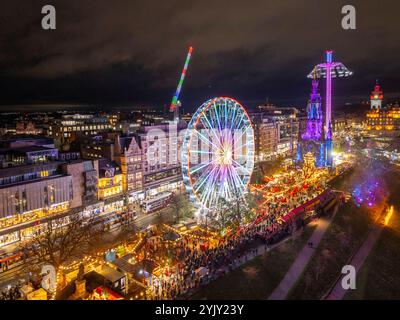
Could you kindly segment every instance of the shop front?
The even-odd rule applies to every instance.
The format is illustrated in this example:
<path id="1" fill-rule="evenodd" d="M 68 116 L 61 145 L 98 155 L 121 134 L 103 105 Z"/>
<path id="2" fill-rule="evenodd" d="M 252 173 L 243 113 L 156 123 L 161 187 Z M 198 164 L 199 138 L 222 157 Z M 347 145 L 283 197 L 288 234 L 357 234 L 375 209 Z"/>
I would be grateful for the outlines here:
<path id="1" fill-rule="evenodd" d="M 131 204 L 138 203 L 142 202 L 145 198 L 145 192 L 143 191 L 139 191 L 137 192 L 132 192 L 132 193 L 128 195 L 128 203 Z"/>
<path id="2" fill-rule="evenodd" d="M 179 192 L 182 190 L 183 186 L 183 182 L 184 181 L 181 180 L 177 181 L 166 183 L 161 184 L 154 186 L 151 187 L 146 190 L 146 198 L 150 197 L 154 197 L 154 196 L 163 192 L 169 191 L 170 192 Z"/>
<path id="3" fill-rule="evenodd" d="M 20 239 L 20 232 L 18 231 L 17 231 L 4 235 L 0 236 L 0 247 L 6 246 L 19 241 Z"/>

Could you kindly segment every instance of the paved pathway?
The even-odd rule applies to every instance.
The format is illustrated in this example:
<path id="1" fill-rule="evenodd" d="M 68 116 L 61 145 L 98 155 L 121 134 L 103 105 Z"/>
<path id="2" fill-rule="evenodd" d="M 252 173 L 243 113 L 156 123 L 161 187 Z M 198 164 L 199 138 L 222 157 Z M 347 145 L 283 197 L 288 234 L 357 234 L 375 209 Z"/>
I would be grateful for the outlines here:
<path id="1" fill-rule="evenodd" d="M 271 300 L 284 300 L 287 296 L 290 290 L 297 281 L 299 277 L 303 272 L 313 254 L 315 249 L 318 245 L 323 237 L 332 219 L 324 218 L 320 218 L 316 229 L 311 236 L 308 242 L 313 242 L 313 248 L 310 248 L 307 243 L 300 252 L 291 267 L 288 271 L 285 276 L 281 281 L 277 288 L 271 294 L 268 299 Z M 338 208 L 338 205 L 336 205 L 334 213 L 332 217 L 334 216 Z"/>
<path id="2" fill-rule="evenodd" d="M 289 236 L 272 245 L 267 246 L 264 244 L 259 245 L 257 248 L 249 250 L 241 256 L 236 259 L 236 264 L 231 264 L 231 269 L 227 266 L 223 266 L 218 269 L 220 270 L 224 270 L 226 274 L 235 270 L 256 257 L 264 254 L 272 250 L 281 245 L 293 237 Z M 201 286 L 194 288 L 182 295 L 182 297 L 186 297 L 186 299 L 190 299 L 193 295 L 200 291 L 206 286 L 217 279 L 223 275 L 216 275 L 212 278 L 209 278 L 206 283 Z"/>
<path id="3" fill-rule="evenodd" d="M 383 229 L 383 225 L 375 225 L 364 242 L 360 248 L 354 256 L 349 264 L 355 267 L 357 273 L 361 268 L 369 254 L 374 245 L 378 239 Z M 343 289 L 342 284 L 341 286 L 343 274 L 338 280 L 335 285 L 331 292 L 324 298 L 327 300 L 340 300 L 344 297 L 348 290 Z"/>

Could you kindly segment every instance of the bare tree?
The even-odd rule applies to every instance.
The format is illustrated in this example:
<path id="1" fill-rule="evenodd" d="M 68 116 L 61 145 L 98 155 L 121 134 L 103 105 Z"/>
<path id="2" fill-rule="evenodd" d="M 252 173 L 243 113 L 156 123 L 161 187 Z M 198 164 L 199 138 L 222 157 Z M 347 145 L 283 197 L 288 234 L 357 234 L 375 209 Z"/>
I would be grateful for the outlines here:
<path id="1" fill-rule="evenodd" d="M 189 201 L 185 195 L 177 194 L 172 197 L 170 205 L 170 208 L 174 217 L 174 221 L 176 224 L 180 220 L 186 217 L 192 217 L 194 213 L 194 209 L 192 204 Z"/>
<path id="2" fill-rule="evenodd" d="M 245 196 L 238 195 L 233 199 L 229 201 L 222 198 L 218 208 L 215 221 L 221 229 L 228 227 L 230 227 L 234 229 L 244 224 L 249 222 L 253 219 L 255 215 L 255 211 L 260 201 L 260 195 L 256 195 L 248 192 Z"/>
<path id="3" fill-rule="evenodd" d="M 119 231 L 124 234 L 127 233 L 134 232 L 134 233 L 138 231 L 139 229 L 138 225 L 133 215 L 132 214 L 128 214 L 123 216 L 122 217 L 119 226 Z"/>
<path id="4" fill-rule="evenodd" d="M 222 230 L 230 226 L 231 218 L 230 214 L 230 210 L 225 200 L 223 200 L 217 209 L 211 217 L 210 215 L 211 220 L 218 226 L 218 229 Z"/>
<path id="5" fill-rule="evenodd" d="M 54 266 L 57 271 L 61 265 L 67 262 L 80 257 L 89 252 L 90 248 L 98 242 L 104 230 L 104 223 L 96 223 L 94 216 L 86 217 L 82 217 L 79 213 L 69 215 L 67 223 L 61 219 L 48 222 L 46 227 L 40 232 L 35 233 L 28 243 L 24 244 L 22 249 L 26 251 L 28 250 L 32 252 L 38 263 L 48 263 Z"/>

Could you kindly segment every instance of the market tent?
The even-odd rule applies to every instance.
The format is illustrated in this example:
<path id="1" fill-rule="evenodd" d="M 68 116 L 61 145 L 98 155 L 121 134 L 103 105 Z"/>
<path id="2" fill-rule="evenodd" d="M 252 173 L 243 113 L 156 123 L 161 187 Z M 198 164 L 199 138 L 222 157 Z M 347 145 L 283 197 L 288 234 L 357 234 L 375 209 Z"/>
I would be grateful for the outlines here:
<path id="1" fill-rule="evenodd" d="M 114 269 L 107 265 L 103 265 L 98 267 L 94 270 L 86 274 L 85 275 L 86 284 L 86 288 L 88 292 L 92 292 L 98 287 L 103 286 L 107 286 L 112 288 L 116 291 L 121 294 L 126 294 L 126 275 Z"/>
<path id="2" fill-rule="evenodd" d="M 113 263 L 121 272 L 131 274 L 134 270 L 133 266 L 136 265 L 130 262 L 133 258 L 134 260 L 134 254 L 130 253 L 126 255 L 120 258 L 116 259 Z"/>
<path id="3" fill-rule="evenodd" d="M 198 225 L 197 224 L 197 223 L 195 219 L 190 218 L 186 218 L 183 222 L 183 224 L 187 227 L 185 228 L 190 229 Z"/>
<path id="4" fill-rule="evenodd" d="M 41 288 L 37 290 L 32 292 L 27 295 L 27 300 L 47 300 L 47 291 L 42 288 Z"/>
<path id="5" fill-rule="evenodd" d="M 23 286 L 20 290 L 21 293 L 23 297 L 27 297 L 28 295 L 29 294 L 34 291 L 34 289 L 31 285 L 27 284 Z"/>
<path id="6" fill-rule="evenodd" d="M 180 235 L 174 232 L 170 231 L 169 231 L 165 233 L 164 232 L 163 239 L 166 241 L 175 241 L 181 237 Z"/>
<path id="7" fill-rule="evenodd" d="M 116 292 L 105 286 L 98 286 L 94 291 L 94 295 L 103 300 L 123 300 L 124 298 Z"/>
<path id="8" fill-rule="evenodd" d="M 157 266 L 156 262 L 152 260 L 145 259 L 141 261 L 134 263 L 128 262 L 131 258 L 131 254 L 129 254 L 116 260 L 114 264 L 120 271 L 131 276 L 136 280 L 141 282 L 144 278 L 148 278 L 151 274 L 152 275 L 154 270 Z"/>
<path id="9" fill-rule="evenodd" d="M 114 283 L 125 277 L 125 275 L 118 271 L 104 264 L 96 268 L 95 271 L 106 279 L 113 283 Z"/>
<path id="10" fill-rule="evenodd" d="M 146 241 L 144 240 L 140 240 L 140 241 L 136 247 L 135 247 L 133 251 L 134 253 L 138 253 L 142 250 L 146 243 Z"/>

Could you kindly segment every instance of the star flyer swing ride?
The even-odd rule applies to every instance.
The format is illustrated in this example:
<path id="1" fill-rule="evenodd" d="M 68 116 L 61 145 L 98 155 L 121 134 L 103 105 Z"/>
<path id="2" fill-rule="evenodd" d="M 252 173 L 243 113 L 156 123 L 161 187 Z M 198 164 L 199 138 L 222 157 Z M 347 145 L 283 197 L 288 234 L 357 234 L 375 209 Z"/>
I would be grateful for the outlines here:
<path id="1" fill-rule="evenodd" d="M 254 166 L 254 133 L 251 121 L 248 114 L 241 104 L 232 98 L 224 97 L 218 97 L 204 102 L 197 110 L 189 123 L 183 142 L 181 153 L 183 181 L 191 198 L 199 209 L 199 213 L 204 215 L 211 210 L 217 209 L 233 200 L 243 197 L 247 189 Z"/>

